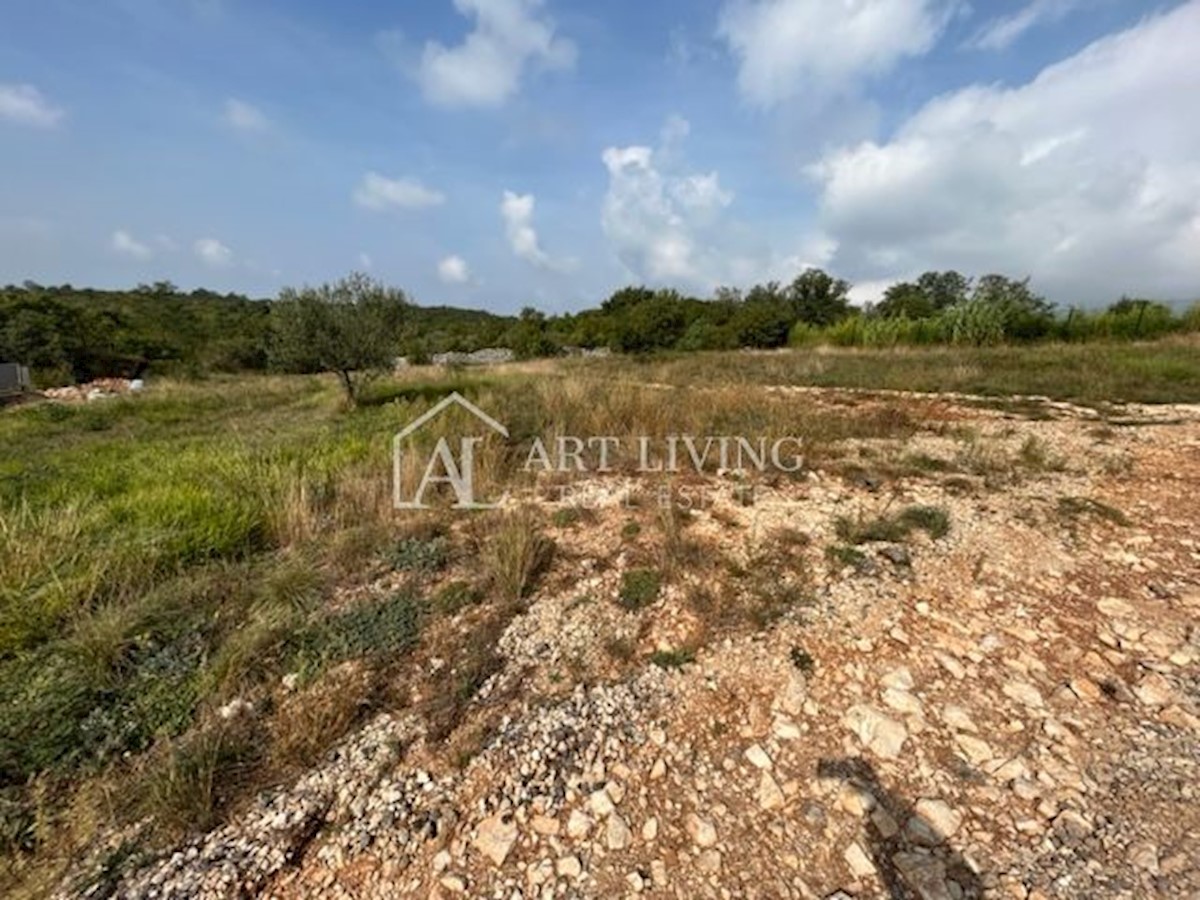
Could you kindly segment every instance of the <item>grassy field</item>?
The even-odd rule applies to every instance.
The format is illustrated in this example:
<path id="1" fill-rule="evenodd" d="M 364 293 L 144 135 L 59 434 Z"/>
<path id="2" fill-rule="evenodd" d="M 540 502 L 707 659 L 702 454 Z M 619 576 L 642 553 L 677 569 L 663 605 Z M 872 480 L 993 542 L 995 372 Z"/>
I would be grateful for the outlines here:
<path id="1" fill-rule="evenodd" d="M 635 371 L 636 380 L 672 384 L 721 384 L 794 385 L 931 392 L 956 392 L 989 396 L 1034 395 L 1095 405 L 1116 402 L 1168 403 L 1173 402 L 1200 403 L 1200 337 L 1194 335 L 1147 343 L 1050 344 L 973 348 L 929 347 L 868 350 L 824 347 L 773 352 L 683 354 L 646 359 Z M 606 373 L 615 378 L 629 377 L 628 358 L 577 361 L 575 365 L 592 374 Z"/>
<path id="2" fill-rule="evenodd" d="M 394 688 L 396 667 L 442 616 L 484 606 L 460 644 L 468 660 L 445 704 L 427 710 L 433 733 L 449 734 L 456 711 L 496 663 L 491 646 L 552 550 L 545 534 L 557 523 L 531 512 L 479 514 L 452 533 L 437 515 L 398 518 L 390 506 L 391 435 L 453 389 L 463 393 L 509 426 L 511 437 L 485 482 L 517 484 L 528 439 L 558 435 L 752 434 L 801 436 L 811 465 L 849 438 L 905 438 L 919 427 L 899 410 L 877 404 L 827 410 L 755 389 L 760 385 L 805 384 L 965 391 L 990 395 L 1037 393 L 1095 403 L 1117 398 L 1151 401 L 1200 401 L 1200 345 L 1170 340 L 1161 344 L 964 351 L 811 351 L 545 363 L 472 373 L 423 369 L 372 384 L 359 408 L 346 410 L 332 378 L 263 376 L 154 384 L 146 394 L 81 405 L 35 404 L 0 411 L 0 794 L 0 842 L 10 886 L 31 884 L 29 871 L 51 872 L 103 825 L 149 817 L 163 836 L 212 825 L 240 798 L 308 763 L 370 711 L 407 702 Z M 237 702 L 254 702 L 265 712 L 248 725 L 221 712 Z M 432 576 L 456 559 L 467 577 L 435 588 Z M 356 589 L 391 573 L 396 587 L 385 595 L 362 596 Z M 938 529 L 932 513 L 887 527 Z M 630 583 L 629 603 L 642 602 L 650 586 Z M 451 420 L 422 435 L 427 446 L 454 424 Z"/>
<path id="3" fill-rule="evenodd" d="M 501 618 L 520 600 L 546 549 L 537 515 L 479 516 L 453 544 L 438 518 L 397 518 L 391 506 L 391 436 L 448 392 L 457 389 L 507 423 L 513 437 L 484 481 L 516 484 L 529 437 L 563 434 L 666 435 L 673 432 L 801 435 L 813 454 L 846 438 L 908 434 L 913 424 L 890 411 L 822 412 L 766 396 L 749 405 L 739 389 L 610 385 L 583 374 L 533 373 L 517 370 L 472 374 L 417 369 L 403 379 L 376 381 L 358 407 L 348 411 L 332 378 L 264 377 L 157 383 L 145 394 L 80 405 L 33 404 L 0 412 L 0 743 L 0 847 L 17 870 L 48 854 L 66 857 L 100 823 L 151 816 L 164 834 L 208 826 L 237 798 L 311 759 L 370 710 L 401 701 L 388 693 L 389 673 L 431 621 L 484 599 L 497 603 Z M 500 620 L 493 616 L 477 623 L 477 672 L 464 678 L 463 696 L 483 680 Z M 249 734 L 226 723 L 221 708 L 248 699 L 268 711 Z M 467 581 L 432 592 L 426 575 L 440 570 L 451 555 L 469 560 Z M 357 587 L 391 572 L 400 580 L 392 595 L 346 600 Z M 281 704 L 277 685 L 289 674 L 307 700 Z M 421 436 L 427 446 L 454 423 L 451 418 Z M 354 679 L 337 673 L 347 659 L 361 663 Z"/>

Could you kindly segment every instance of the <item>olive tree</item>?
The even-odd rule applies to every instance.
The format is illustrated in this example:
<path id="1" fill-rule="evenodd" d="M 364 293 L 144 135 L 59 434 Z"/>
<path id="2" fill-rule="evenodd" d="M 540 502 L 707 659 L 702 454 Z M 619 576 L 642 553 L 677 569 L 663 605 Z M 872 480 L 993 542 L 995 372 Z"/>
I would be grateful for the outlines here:
<path id="1" fill-rule="evenodd" d="M 403 291 L 382 284 L 361 273 L 353 273 L 337 282 L 298 289 L 284 288 L 270 310 L 273 330 L 272 360 L 276 365 L 288 371 L 333 373 L 337 375 L 351 407 L 357 402 L 361 378 L 364 374 L 389 367 L 396 354 L 410 303 Z"/>

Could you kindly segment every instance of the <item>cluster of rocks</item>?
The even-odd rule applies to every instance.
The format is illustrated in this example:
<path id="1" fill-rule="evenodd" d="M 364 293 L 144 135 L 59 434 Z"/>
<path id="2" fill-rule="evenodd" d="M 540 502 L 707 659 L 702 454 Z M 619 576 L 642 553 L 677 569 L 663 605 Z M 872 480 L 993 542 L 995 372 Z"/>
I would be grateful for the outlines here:
<path id="1" fill-rule="evenodd" d="M 43 397 L 56 402 L 77 403 L 88 402 L 126 394 L 140 392 L 144 386 L 142 379 L 102 378 L 90 382 L 69 386 L 45 389 L 40 392 Z"/>

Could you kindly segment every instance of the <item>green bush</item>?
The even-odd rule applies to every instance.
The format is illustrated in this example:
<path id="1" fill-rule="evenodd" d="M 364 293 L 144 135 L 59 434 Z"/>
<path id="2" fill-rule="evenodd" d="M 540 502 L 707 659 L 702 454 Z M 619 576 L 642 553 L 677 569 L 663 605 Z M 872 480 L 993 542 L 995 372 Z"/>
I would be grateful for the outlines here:
<path id="1" fill-rule="evenodd" d="M 661 574 L 656 570 L 644 568 L 626 570 L 623 574 L 618 596 L 618 600 L 621 606 L 628 610 L 634 611 L 639 610 L 653 603 L 659 595 L 661 588 Z"/>
<path id="2" fill-rule="evenodd" d="M 661 650 L 653 652 L 649 661 L 654 665 L 664 669 L 673 669 L 680 668 L 695 661 L 695 652 L 690 649 L 679 649 L 667 651 Z"/>

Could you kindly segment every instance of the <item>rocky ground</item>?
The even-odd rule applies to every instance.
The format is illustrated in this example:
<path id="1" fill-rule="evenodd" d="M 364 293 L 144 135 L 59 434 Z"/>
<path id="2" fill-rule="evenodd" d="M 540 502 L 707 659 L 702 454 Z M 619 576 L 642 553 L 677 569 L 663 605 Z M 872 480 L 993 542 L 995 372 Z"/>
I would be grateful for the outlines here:
<path id="1" fill-rule="evenodd" d="M 481 735 L 469 759 L 448 750 L 462 741 L 431 741 L 417 712 L 382 714 L 344 741 L 321 765 L 237 814 L 229 824 L 129 873 L 115 887 L 120 897 L 783 897 L 1007 898 L 1200 896 L 1200 408 L 1091 410 L 1036 403 L 993 409 L 965 398 L 922 399 L 808 391 L 803 402 L 901 405 L 928 424 L 910 439 L 853 442 L 800 480 L 764 487 L 751 502 L 718 481 L 719 504 L 690 515 L 682 531 L 691 548 L 654 603 L 632 612 L 617 604 L 622 572 L 639 560 L 623 525 L 653 511 L 609 505 L 553 535 L 560 548 L 553 571 L 499 641 L 504 664 L 476 696 L 456 735 Z M 843 547 L 834 525 L 839 515 L 859 519 L 912 505 L 938 506 L 949 514 L 949 533 Z M 804 597 L 758 627 L 721 615 L 725 581 L 763 586 L 785 594 L 802 584 Z"/>

